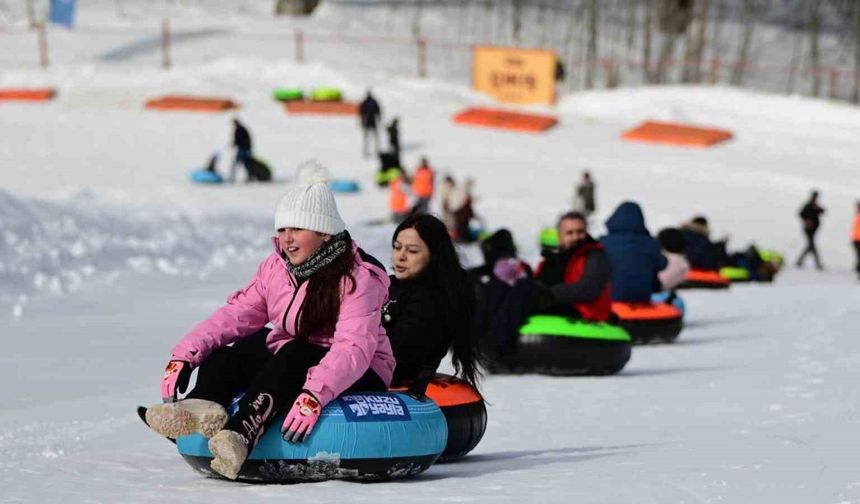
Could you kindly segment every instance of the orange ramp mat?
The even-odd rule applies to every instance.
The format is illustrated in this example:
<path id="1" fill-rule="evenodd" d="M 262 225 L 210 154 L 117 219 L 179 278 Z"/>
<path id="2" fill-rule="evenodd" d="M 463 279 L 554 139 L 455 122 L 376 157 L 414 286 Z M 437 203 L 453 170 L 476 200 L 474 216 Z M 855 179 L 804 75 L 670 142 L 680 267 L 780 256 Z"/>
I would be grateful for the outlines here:
<path id="1" fill-rule="evenodd" d="M 476 107 L 464 110 L 453 117 L 453 121 L 458 124 L 469 125 L 525 132 L 544 132 L 558 123 L 558 119 L 553 116 L 514 112 L 498 109 L 480 108 Z"/>
<path id="2" fill-rule="evenodd" d="M 651 121 L 647 121 L 633 129 L 626 131 L 622 136 L 622 140 L 655 143 L 679 146 L 700 147 L 709 147 L 733 138 L 733 133 L 727 130 L 699 127 L 674 123 Z"/>
<path id="3" fill-rule="evenodd" d="M 353 116 L 359 114 L 359 104 L 352 102 L 341 101 L 327 102 L 303 101 L 291 101 L 284 104 L 285 109 L 288 113 L 295 114 L 309 114 L 332 115 L 349 115 Z"/>
<path id="4" fill-rule="evenodd" d="M 35 102 L 51 100 L 57 92 L 51 88 L 0 88 L 0 101 L 22 101 Z"/>
<path id="5" fill-rule="evenodd" d="M 169 95 L 153 99 L 147 101 L 145 107 L 148 109 L 172 111 L 216 112 L 231 110 L 238 108 L 238 105 L 230 99 L 220 98 L 209 98 L 175 95 Z"/>

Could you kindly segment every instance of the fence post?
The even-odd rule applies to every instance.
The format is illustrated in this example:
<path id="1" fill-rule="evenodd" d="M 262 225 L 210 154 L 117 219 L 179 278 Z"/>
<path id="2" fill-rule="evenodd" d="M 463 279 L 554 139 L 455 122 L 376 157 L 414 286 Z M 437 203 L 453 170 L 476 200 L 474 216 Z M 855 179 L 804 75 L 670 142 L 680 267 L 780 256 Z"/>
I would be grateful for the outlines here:
<path id="1" fill-rule="evenodd" d="M 836 68 L 831 68 L 829 72 L 829 97 L 832 99 L 836 99 L 838 96 L 838 87 L 839 73 Z"/>
<path id="2" fill-rule="evenodd" d="M 616 83 L 615 80 L 615 65 L 613 60 L 605 60 L 603 63 L 604 67 L 605 77 L 605 88 L 614 88 Z"/>
<path id="3" fill-rule="evenodd" d="M 48 55 L 47 39 L 45 23 L 41 22 L 37 24 L 38 36 L 38 40 L 39 52 L 40 64 L 42 68 L 47 68 L 49 64 Z"/>
<path id="4" fill-rule="evenodd" d="M 418 78 L 426 78 L 427 76 L 426 46 L 426 40 L 420 37 L 416 39 L 417 58 Z"/>
<path id="5" fill-rule="evenodd" d="M 297 62 L 304 62 L 304 36 L 302 30 L 297 29 L 294 36 L 295 54 L 295 58 Z"/>
<path id="6" fill-rule="evenodd" d="M 162 63 L 162 68 L 166 70 L 171 67 L 170 49 L 170 27 L 168 18 L 163 18 L 161 26 L 161 41 Z"/>
<path id="7" fill-rule="evenodd" d="M 720 68 L 720 61 L 718 57 L 714 57 L 711 61 L 711 85 L 715 85 L 719 83 L 720 75 L 719 76 Z"/>

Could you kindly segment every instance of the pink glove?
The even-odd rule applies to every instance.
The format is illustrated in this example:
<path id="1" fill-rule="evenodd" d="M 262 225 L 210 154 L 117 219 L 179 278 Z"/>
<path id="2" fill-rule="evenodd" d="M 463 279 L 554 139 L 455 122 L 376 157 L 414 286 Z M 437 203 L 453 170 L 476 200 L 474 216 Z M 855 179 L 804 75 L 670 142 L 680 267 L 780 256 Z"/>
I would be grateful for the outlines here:
<path id="1" fill-rule="evenodd" d="M 297 398 L 294 404 L 288 413 L 281 429 L 284 440 L 293 443 L 302 442 L 307 439 L 320 416 L 322 408 L 319 402 L 313 395 L 304 390 Z"/>
<path id="2" fill-rule="evenodd" d="M 191 372 L 191 366 L 188 362 L 180 360 L 171 360 L 166 366 L 162 380 L 161 393 L 163 402 L 168 403 L 177 401 L 177 391 L 178 387 L 186 383 Z"/>
<path id="3" fill-rule="evenodd" d="M 511 286 L 519 279 L 524 278 L 526 275 L 525 269 L 517 258 L 503 258 L 496 261 L 493 270 L 493 274 L 500 280 Z"/>

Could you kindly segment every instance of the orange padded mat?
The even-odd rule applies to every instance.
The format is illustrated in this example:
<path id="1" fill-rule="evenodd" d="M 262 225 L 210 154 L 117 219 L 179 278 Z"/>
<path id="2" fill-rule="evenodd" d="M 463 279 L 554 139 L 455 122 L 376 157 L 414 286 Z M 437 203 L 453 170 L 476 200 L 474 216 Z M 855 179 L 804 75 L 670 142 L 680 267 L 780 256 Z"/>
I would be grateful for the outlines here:
<path id="1" fill-rule="evenodd" d="M 0 101 L 26 101 L 31 102 L 52 100 L 51 99 L 55 96 L 56 92 L 53 88 L 0 88 Z"/>
<path id="2" fill-rule="evenodd" d="M 231 110 L 238 108 L 238 105 L 230 99 L 218 98 L 206 98 L 189 96 L 169 95 L 162 97 L 148 100 L 145 105 L 147 109 L 175 111 L 216 112 Z"/>
<path id="3" fill-rule="evenodd" d="M 469 108 L 457 114 L 452 118 L 455 123 L 460 124 L 527 132 L 544 132 L 558 123 L 558 119 L 553 116 L 514 112 L 499 109 L 479 108 Z"/>
<path id="4" fill-rule="evenodd" d="M 674 145 L 678 146 L 709 147 L 733 138 L 732 132 L 726 130 L 698 127 L 674 123 L 648 121 L 635 128 L 627 131 L 622 136 L 623 140 Z"/>

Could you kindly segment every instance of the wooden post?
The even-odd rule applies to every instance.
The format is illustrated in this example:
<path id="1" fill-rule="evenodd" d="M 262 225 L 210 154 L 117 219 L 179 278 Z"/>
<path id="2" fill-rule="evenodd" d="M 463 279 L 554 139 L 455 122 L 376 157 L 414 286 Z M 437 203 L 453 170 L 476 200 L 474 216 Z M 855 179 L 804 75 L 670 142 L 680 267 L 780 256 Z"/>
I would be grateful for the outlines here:
<path id="1" fill-rule="evenodd" d="M 838 96 L 838 89 L 839 71 L 835 68 L 830 68 L 829 73 L 829 97 L 832 99 L 836 99 Z"/>
<path id="2" fill-rule="evenodd" d="M 48 54 L 47 39 L 46 28 L 44 23 L 40 22 L 37 26 L 38 34 L 38 40 L 39 52 L 40 64 L 42 68 L 47 68 L 49 64 Z"/>
<path id="3" fill-rule="evenodd" d="M 607 60 L 603 62 L 605 77 L 605 88 L 614 88 L 616 84 L 615 81 L 615 65 L 613 60 Z"/>
<path id="4" fill-rule="evenodd" d="M 416 41 L 417 52 L 417 56 L 418 78 L 426 78 L 427 76 L 426 42 L 425 38 L 417 38 Z"/>
<path id="5" fill-rule="evenodd" d="M 297 29 L 294 36 L 295 54 L 295 58 L 297 62 L 304 62 L 304 36 L 302 30 Z"/>
<path id="6" fill-rule="evenodd" d="M 161 39 L 162 65 L 163 69 L 168 69 L 171 67 L 170 48 L 170 27 L 168 18 L 163 18 L 161 26 Z"/>
<path id="7" fill-rule="evenodd" d="M 714 57 L 711 61 L 711 85 L 715 85 L 719 83 L 720 77 L 719 73 L 720 71 L 720 61 L 718 57 Z"/>

